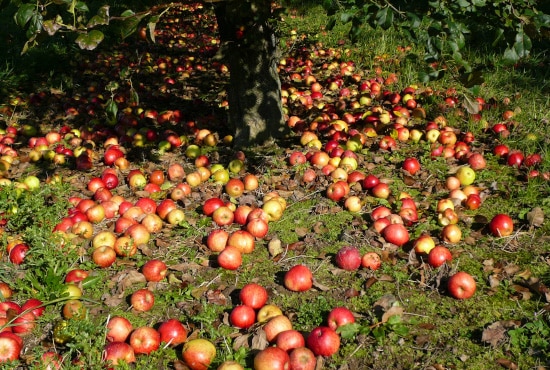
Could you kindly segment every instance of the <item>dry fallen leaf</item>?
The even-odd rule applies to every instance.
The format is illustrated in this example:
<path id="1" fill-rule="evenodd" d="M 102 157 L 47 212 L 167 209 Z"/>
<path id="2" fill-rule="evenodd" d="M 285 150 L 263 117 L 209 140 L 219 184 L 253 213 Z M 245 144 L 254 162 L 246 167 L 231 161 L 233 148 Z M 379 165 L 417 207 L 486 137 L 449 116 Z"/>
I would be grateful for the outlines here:
<path id="1" fill-rule="evenodd" d="M 527 213 L 526 217 L 529 222 L 529 224 L 536 227 L 540 227 L 544 223 L 544 219 L 545 219 L 543 210 L 539 207 L 534 207 L 531 211 Z"/>

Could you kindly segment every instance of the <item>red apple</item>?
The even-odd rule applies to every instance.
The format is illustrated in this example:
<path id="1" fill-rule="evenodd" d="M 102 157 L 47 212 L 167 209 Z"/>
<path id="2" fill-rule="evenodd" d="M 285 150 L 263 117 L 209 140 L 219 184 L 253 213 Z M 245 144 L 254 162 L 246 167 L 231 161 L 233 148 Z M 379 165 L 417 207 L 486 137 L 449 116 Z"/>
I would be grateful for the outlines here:
<path id="1" fill-rule="evenodd" d="M 254 370 L 288 370 L 290 365 L 290 360 L 289 356 L 287 352 L 277 347 L 267 347 L 256 354 L 254 358 Z"/>
<path id="2" fill-rule="evenodd" d="M 234 326 L 241 329 L 247 329 L 255 323 L 256 317 L 256 313 L 252 307 L 245 305 L 238 305 L 233 308 L 229 316 L 230 323 Z"/>
<path id="3" fill-rule="evenodd" d="M 177 209 L 177 204 L 172 199 L 168 198 L 163 200 L 157 205 L 156 211 L 157 215 L 163 220 L 166 220 L 168 215 L 172 210 Z"/>
<path id="4" fill-rule="evenodd" d="M 218 208 L 213 212 L 212 217 L 213 220 L 217 225 L 222 226 L 231 225 L 229 224 L 233 223 L 234 218 L 234 214 L 232 210 L 228 207 L 224 205 Z"/>
<path id="5" fill-rule="evenodd" d="M 460 228 L 457 224 L 450 224 L 448 225 L 443 227 L 441 231 L 441 235 L 443 240 L 448 243 L 452 244 L 456 244 L 457 243 L 461 240 L 462 236 L 462 232 Z"/>
<path id="6" fill-rule="evenodd" d="M 379 255 L 375 252 L 367 252 L 362 256 L 361 261 L 361 265 L 362 267 L 367 268 L 371 270 L 377 270 L 381 265 L 381 259 Z"/>
<path id="7" fill-rule="evenodd" d="M 212 362 L 216 355 L 216 347 L 209 341 L 205 339 L 197 338 L 199 339 L 193 339 L 185 343 L 182 352 L 182 357 L 187 366 L 192 370 L 207 370 Z"/>
<path id="8" fill-rule="evenodd" d="M 452 261 L 452 255 L 449 249 L 443 246 L 439 245 L 431 249 L 428 255 L 427 261 L 429 265 L 435 268 L 439 267 L 446 263 L 447 261 L 450 262 Z"/>
<path id="9" fill-rule="evenodd" d="M 208 235 L 206 240 L 206 244 L 209 249 L 214 252 L 221 252 L 227 246 L 227 242 L 229 237 L 229 233 L 223 229 L 213 229 Z"/>
<path id="10" fill-rule="evenodd" d="M 503 214 L 496 214 L 492 219 L 489 224 L 489 229 L 492 235 L 496 237 L 503 237 L 511 235 L 514 229 L 513 221 L 509 215 Z"/>
<path id="11" fill-rule="evenodd" d="M 291 291 L 300 292 L 306 291 L 310 289 L 313 285 L 313 276 L 310 270 L 307 266 L 303 265 L 295 265 L 289 270 L 285 273 L 284 278 L 284 286 Z"/>
<path id="12" fill-rule="evenodd" d="M 344 307 L 335 307 L 330 311 L 328 315 L 327 320 L 328 327 L 334 330 L 343 325 L 350 324 L 355 322 L 355 318 L 352 312 L 348 308 Z"/>
<path id="13" fill-rule="evenodd" d="M 135 354 L 133 349 L 128 343 L 115 341 L 109 343 L 104 347 L 103 356 L 104 361 L 112 366 L 116 366 L 122 363 L 131 363 L 135 362 Z"/>
<path id="14" fill-rule="evenodd" d="M 92 254 L 92 260 L 99 266 L 103 268 L 109 267 L 115 262 L 116 258 L 116 253 L 114 249 L 108 246 L 101 246 L 94 250 Z"/>
<path id="15" fill-rule="evenodd" d="M 264 326 L 263 329 L 266 335 L 266 339 L 271 343 L 275 342 L 276 338 L 279 333 L 289 330 L 293 329 L 292 324 L 290 320 L 287 316 L 281 314 L 270 318 Z"/>
<path id="16" fill-rule="evenodd" d="M 107 342 L 125 342 L 128 337 L 133 330 L 133 327 L 131 323 L 127 318 L 120 316 L 115 316 L 110 318 L 106 326 L 107 330 L 106 337 Z"/>
<path id="17" fill-rule="evenodd" d="M 0 336 L 0 363 L 15 361 L 19 358 L 22 346 L 15 338 L 4 336 Z"/>
<path id="18" fill-rule="evenodd" d="M 238 248 L 230 245 L 227 245 L 220 253 L 217 258 L 218 265 L 223 268 L 229 270 L 236 270 L 241 266 L 242 262 L 242 254 Z"/>
<path id="19" fill-rule="evenodd" d="M 187 340 L 187 331 L 183 324 L 179 320 L 175 319 L 168 319 L 160 324 L 158 330 L 160 337 L 161 343 L 166 343 L 173 347 L 177 346 L 183 343 Z"/>
<path id="20" fill-rule="evenodd" d="M 36 298 L 29 298 L 21 306 L 21 310 L 23 311 L 27 311 L 31 312 L 34 316 L 38 318 L 39 317 L 44 313 L 45 309 L 45 307 L 42 301 Z"/>
<path id="21" fill-rule="evenodd" d="M 317 363 L 316 358 L 313 352 L 309 348 L 305 347 L 300 347 L 294 349 L 290 351 L 289 355 L 290 361 L 290 369 L 295 370 L 315 370 Z"/>
<path id="22" fill-rule="evenodd" d="M 232 178 L 224 185 L 225 191 L 230 197 L 236 198 L 240 196 L 244 193 L 245 189 L 244 182 L 241 180 L 237 178 Z"/>
<path id="23" fill-rule="evenodd" d="M 476 290 L 476 283 L 474 278 L 469 274 L 462 271 L 458 272 L 449 278 L 447 285 L 447 289 L 452 296 L 457 299 L 467 299 L 473 296 Z"/>
<path id="24" fill-rule="evenodd" d="M 246 224 L 246 231 L 247 231 L 253 236 L 259 239 L 263 238 L 267 235 L 269 228 L 267 223 L 261 219 L 257 218 L 259 219 L 253 219 Z"/>
<path id="25" fill-rule="evenodd" d="M 332 329 L 324 326 L 320 326 L 313 329 L 308 336 L 306 340 L 306 344 L 309 349 L 317 356 L 324 356 L 328 357 L 338 352 L 340 345 L 340 338 L 338 334 Z"/>
<path id="26" fill-rule="evenodd" d="M 67 272 L 65 279 L 65 283 L 77 283 L 85 279 L 89 276 L 89 272 L 85 270 L 81 269 L 74 269 Z"/>
<path id="27" fill-rule="evenodd" d="M 242 288 L 239 293 L 239 298 L 242 303 L 255 309 L 259 309 L 264 306 L 267 302 L 268 298 L 268 293 L 266 289 L 262 286 L 258 284 L 254 283 L 249 283 Z"/>
<path id="28" fill-rule="evenodd" d="M 303 335 L 299 331 L 292 329 L 280 332 L 276 337 L 275 342 L 276 347 L 280 348 L 285 351 L 288 352 L 293 349 L 305 346 L 305 339 Z"/>
<path id="29" fill-rule="evenodd" d="M 153 259 L 148 261 L 144 264 L 142 268 L 142 272 L 145 277 L 147 281 L 159 282 L 165 278 L 167 273 L 167 268 L 166 264 L 162 261 L 157 259 Z"/>
<path id="30" fill-rule="evenodd" d="M 361 265 L 361 254 L 357 247 L 351 246 L 345 246 L 340 248 L 335 257 L 336 265 L 340 268 L 348 271 L 352 271 L 358 269 Z"/>
<path id="31" fill-rule="evenodd" d="M 249 254 L 253 252 L 255 248 L 255 240 L 253 235 L 249 231 L 243 230 L 237 230 L 229 235 L 229 237 L 227 241 L 227 245 L 235 247 L 243 254 Z"/>
<path id="32" fill-rule="evenodd" d="M 397 223 L 395 224 L 391 224 L 384 228 L 382 232 L 382 235 L 387 242 L 394 244 L 398 246 L 402 246 L 409 241 L 409 234 L 407 228 L 402 224 Z"/>
<path id="33" fill-rule="evenodd" d="M 149 354 L 152 352 L 157 350 L 160 346 L 160 335 L 157 330 L 151 327 L 145 326 L 137 328 L 130 334 L 129 343 L 132 347 L 134 349 L 134 353 L 139 354 Z"/>
<path id="34" fill-rule="evenodd" d="M 154 306 L 155 298 L 153 292 L 145 288 L 143 288 L 136 291 L 131 295 L 130 300 L 131 305 L 134 310 L 142 312 L 149 311 Z"/>
<path id="35" fill-rule="evenodd" d="M 135 206 L 140 207 L 146 215 L 147 214 L 151 214 L 155 213 L 157 208 L 157 204 L 156 201 L 150 198 L 146 197 L 141 197 L 143 198 L 140 198 L 136 201 Z"/>
<path id="36" fill-rule="evenodd" d="M 402 165 L 403 169 L 408 172 L 412 175 L 416 174 L 420 169 L 421 168 L 420 163 L 416 158 L 408 157 L 410 158 L 406 158 Z"/>

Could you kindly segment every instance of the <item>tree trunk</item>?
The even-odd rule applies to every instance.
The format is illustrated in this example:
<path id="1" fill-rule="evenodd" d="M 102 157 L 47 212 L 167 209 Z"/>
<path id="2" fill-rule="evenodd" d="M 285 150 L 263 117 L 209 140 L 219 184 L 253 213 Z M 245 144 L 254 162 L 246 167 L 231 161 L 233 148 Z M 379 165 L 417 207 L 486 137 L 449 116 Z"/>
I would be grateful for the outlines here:
<path id="1" fill-rule="evenodd" d="M 234 146 L 239 147 L 246 147 L 254 145 L 262 145 L 274 139 L 282 137 L 288 132 L 284 121 L 281 98 L 281 86 L 277 68 L 279 57 L 277 42 L 274 31 L 269 22 L 269 18 L 271 11 L 270 1 L 261 0 L 255 1 L 229 0 L 217 3 L 215 8 L 222 46 L 222 53 L 230 71 L 230 83 L 228 91 L 229 111 L 229 122 L 234 130 Z"/>

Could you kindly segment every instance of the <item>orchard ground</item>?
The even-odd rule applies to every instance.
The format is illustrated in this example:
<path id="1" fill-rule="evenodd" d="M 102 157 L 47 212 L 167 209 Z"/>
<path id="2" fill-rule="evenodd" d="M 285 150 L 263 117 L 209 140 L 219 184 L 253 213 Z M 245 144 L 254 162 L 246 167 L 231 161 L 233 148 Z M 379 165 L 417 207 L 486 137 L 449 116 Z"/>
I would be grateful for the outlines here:
<path id="1" fill-rule="evenodd" d="M 54 352 L 64 368 L 100 368 L 107 323 L 110 317 L 125 316 L 134 327 L 153 326 L 175 317 L 186 326 L 188 339 L 205 338 L 217 348 L 212 368 L 232 359 L 251 369 L 257 352 L 268 346 L 261 322 L 240 330 L 230 323 L 230 312 L 240 304 L 239 290 L 252 281 L 268 289 L 268 303 L 279 307 L 295 329 L 306 335 L 318 326 L 326 324 L 330 310 L 343 306 L 354 312 L 355 323 L 339 328 L 341 343 L 335 355 L 317 358 L 318 366 L 331 369 L 446 368 L 543 368 L 549 366 L 550 339 L 550 246 L 548 221 L 550 172 L 547 135 L 549 114 L 548 55 L 534 55 L 522 65 L 503 66 L 489 53 L 474 50 L 470 57 L 483 67 L 483 75 L 466 75 L 452 65 L 424 65 L 419 48 L 404 45 L 396 33 L 367 30 L 359 45 L 345 42 L 345 28 L 325 34 L 322 12 L 289 13 L 282 28 L 283 53 L 280 67 L 286 113 L 294 134 L 285 141 L 266 147 L 232 149 L 225 121 L 227 70 L 215 57 L 218 46 L 213 15 L 197 7 L 175 8 L 157 27 L 156 44 L 136 36 L 110 51 L 82 52 L 54 43 L 32 52 L 0 73 L 4 85 L 1 97 L 2 142 L 0 207 L 3 217 L 1 280 L 14 291 L 10 300 L 20 304 L 38 297 L 46 307 L 24 335 L 20 358 L 10 367 L 38 368 L 41 355 Z M 75 216 L 80 199 L 104 200 L 109 194 L 92 191 L 91 179 L 106 176 L 106 168 L 112 168 L 119 181 L 109 191 L 129 208 L 140 198 L 152 198 L 157 206 L 180 188 L 175 204 L 184 214 L 171 223 L 167 217 L 145 242 L 124 249 L 103 269 L 93 259 L 93 235 L 108 229 L 118 237 L 116 219 L 89 213 L 93 229 L 70 227 L 54 234 L 53 229 L 68 215 Z M 282 218 L 269 221 L 268 236 L 256 239 L 253 252 L 244 255 L 236 270 L 220 268 L 217 253 L 207 246 L 207 236 L 220 228 L 232 234 L 244 227 L 234 221 L 225 227 L 203 211 L 204 201 L 217 196 L 229 205 L 261 208 L 274 190 L 284 203 Z M 451 198 L 448 179 L 469 164 L 467 152 L 481 153 L 486 166 L 476 169 L 471 191 L 479 194 L 478 208 L 460 200 L 461 192 L 454 192 L 454 214 L 437 208 L 440 200 Z M 147 355 L 136 355 L 136 368 L 185 368 L 182 347 L 163 346 Z M 373 210 L 386 205 L 394 220 L 405 220 L 410 241 L 390 243 L 374 226 Z M 63 308 L 68 298 L 65 275 L 76 268 L 88 271 L 88 277 L 80 286 L 85 316 L 63 317 Z M 349 270 L 337 267 L 335 257 L 344 245 L 380 255 L 381 265 L 376 271 L 363 267 Z M 452 260 L 435 269 L 413 244 L 424 233 L 451 251 Z M 313 287 L 304 292 L 292 292 L 284 286 L 285 272 L 301 263 L 313 272 Z M 447 288 L 448 278 L 460 270 L 469 273 L 477 284 L 472 298 L 456 300 Z M 256 175 L 259 187 L 231 198 L 223 186 L 228 177 L 244 179 L 246 174 Z M 167 275 L 159 282 L 147 282 L 140 268 L 154 258 L 167 264 Z M 154 308 L 141 312 L 130 306 L 130 295 L 144 287 L 154 292 Z M 511 216 L 514 228 L 510 235 L 493 236 L 489 223 L 497 213 Z M 336 157 L 356 157 L 357 169 L 339 165 L 345 159 L 328 159 L 337 171 L 321 166 L 334 149 L 334 143 L 354 152 Z M 353 171 L 374 176 L 388 187 L 375 194 L 360 177 L 348 183 Z M 441 232 L 454 218 L 462 234 L 457 243 Z M 442 80 L 424 81 L 419 71 L 445 70 Z M 402 169 L 404 160 L 416 157 L 421 166 L 414 175 Z M 190 177 L 170 177 L 168 168 L 179 163 Z M 402 212 L 407 194 L 414 200 L 415 213 Z M 28 245 L 27 255 L 6 252 L 19 243 Z M 358 198 L 361 210 L 351 213 L 345 199 Z M 306 163 L 289 164 L 293 152 L 303 152 Z M 120 151 L 105 157 L 107 145 L 120 145 Z M 127 176 L 137 168 L 146 181 Z M 325 151 L 328 155 L 316 162 L 311 154 Z M 331 185 L 339 181 L 349 184 L 347 191 Z M 505 156 L 494 148 L 523 154 Z M 3 309 L 9 322 L 18 314 Z M 422 138 L 413 141 L 415 128 Z"/>

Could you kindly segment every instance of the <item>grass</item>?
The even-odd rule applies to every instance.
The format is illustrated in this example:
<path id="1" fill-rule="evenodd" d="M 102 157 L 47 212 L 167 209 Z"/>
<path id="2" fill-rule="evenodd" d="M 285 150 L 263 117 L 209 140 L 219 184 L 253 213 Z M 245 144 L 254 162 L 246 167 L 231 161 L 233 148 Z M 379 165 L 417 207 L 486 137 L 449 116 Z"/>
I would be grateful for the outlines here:
<path id="1" fill-rule="evenodd" d="M 357 315 L 357 325 L 343 329 L 340 353 L 324 360 L 324 368 L 418 369 L 427 368 L 500 368 L 499 361 L 509 360 L 522 369 L 548 365 L 549 297 L 536 293 L 535 280 L 550 285 L 548 221 L 536 227 L 528 224 L 527 213 L 539 206 L 545 216 L 550 212 L 549 181 L 539 178 L 526 181 L 524 171 L 510 167 L 489 152 L 498 140 L 527 153 L 540 152 L 544 158 L 539 171 L 550 171 L 546 133 L 548 128 L 549 86 L 548 55 L 536 54 L 517 68 L 502 66 L 491 52 L 472 51 L 470 57 L 483 71 L 484 83 L 469 88 L 460 83 L 460 73 L 450 66 L 442 79 L 419 84 L 418 72 L 426 68 L 422 61 L 422 49 L 414 45 L 410 51 L 401 51 L 406 44 L 396 33 L 366 29 L 360 43 L 352 45 L 345 41 L 346 27 L 338 26 L 334 32 L 324 33 L 325 19 L 318 8 L 296 16 L 287 16 L 283 31 L 296 28 L 299 41 L 285 42 L 284 54 L 294 55 L 301 47 L 335 48 L 343 52 L 338 62 L 352 60 L 365 79 L 397 73 L 398 81 L 386 88 L 397 91 L 412 84 L 435 92 L 418 98 L 431 120 L 443 114 L 451 126 L 475 133 L 475 150 L 486 152 L 487 169 L 477 172 L 476 184 L 487 195 L 481 209 L 474 211 L 461 210 L 462 243 L 452 246 L 454 263 L 440 269 L 427 268 L 422 258 L 385 244 L 371 228 L 370 211 L 381 204 L 395 206 L 393 199 L 384 201 L 358 190 L 366 205 L 361 213 L 346 212 L 342 204 L 325 198 L 326 179 L 321 177 L 312 187 L 304 186 L 297 181 L 308 165 L 292 169 L 286 161 L 289 150 L 306 150 L 296 144 L 247 152 L 247 170 L 260 174 L 261 188 L 248 199 L 260 204 L 263 196 L 277 185 L 289 203 L 282 220 L 270 223 L 269 240 L 258 240 L 255 252 L 244 257 L 244 267 L 234 272 L 216 268 L 215 255 L 206 249 L 203 238 L 214 228 L 212 220 L 200 212 L 201 201 L 223 191 L 209 182 L 201 186 L 182 205 L 188 221 L 155 234 L 148 246 L 135 256 L 121 259 L 111 268 L 98 270 L 90 259 L 89 240 L 72 239 L 73 248 L 62 248 L 62 240 L 51 235 L 52 228 L 66 213 L 69 195 L 92 196 L 85 188 L 86 179 L 99 174 L 103 165 L 96 160 L 97 167 L 86 173 L 75 171 L 70 165 L 58 166 L 29 162 L 13 163 L 10 175 L 15 183 L 29 174 L 40 175 L 43 187 L 32 193 L 9 186 L 0 189 L 0 211 L 10 215 L 2 236 L 2 252 L 12 237 L 19 236 L 33 248 L 24 266 L 9 264 L 7 254 L 1 257 L 7 268 L 0 271 L 0 280 L 10 282 L 19 303 L 35 296 L 47 302 L 46 314 L 39 320 L 32 339 L 26 342 L 26 356 L 18 364 L 21 368 L 36 369 L 35 359 L 50 348 L 69 358 L 79 357 L 90 368 L 99 367 L 106 317 L 117 315 L 128 317 L 135 326 L 155 325 L 172 316 L 187 324 L 190 336 L 206 337 L 216 343 L 218 351 L 214 366 L 232 358 L 251 368 L 254 352 L 249 343 L 236 348 L 246 334 L 255 339 L 257 327 L 239 331 L 228 323 L 228 313 L 238 302 L 238 289 L 249 282 L 259 282 L 269 290 L 270 302 L 281 307 L 296 329 L 306 333 L 324 323 L 331 308 L 345 305 Z M 422 221 L 410 230 L 412 239 L 424 232 L 439 236 L 434 204 L 448 194 L 441 184 L 456 167 L 451 161 L 431 158 L 429 142 L 400 144 L 397 152 L 379 152 L 373 138 L 362 152 L 362 170 L 391 180 L 392 193 L 409 192 L 419 204 Z M 85 94 L 91 84 L 89 74 L 55 73 L 56 57 L 43 63 L 36 80 L 26 77 L 41 51 L 17 64 L 8 59 L 0 76 L 4 84 L 0 104 L 11 108 L 10 98 L 63 87 L 69 95 Z M 75 266 L 91 271 L 96 280 L 83 290 L 88 314 L 86 321 L 68 320 L 68 331 L 80 334 L 66 344 L 52 349 L 51 332 L 63 319 L 60 314 L 64 299 L 62 277 Z M 65 121 L 54 99 L 48 109 L 20 106 L 14 115 L 0 117 L 4 122 L 35 123 L 45 132 L 64 123 L 79 128 L 91 124 L 80 117 Z M 334 266 L 334 256 L 343 245 L 356 245 L 362 252 L 377 251 L 384 261 L 379 271 L 344 271 Z M 132 70 L 132 86 L 144 85 L 139 92 L 143 107 L 159 109 L 175 104 L 172 96 L 163 97 L 158 88 L 162 80 L 151 67 L 147 75 Z M 135 153 L 134 166 L 149 170 L 179 160 L 189 172 L 194 168 L 193 161 L 184 156 L 181 149 L 160 155 L 152 145 Z M 462 301 L 453 299 L 446 293 L 445 282 L 451 272 L 465 270 L 475 277 L 478 289 L 473 298 Z M 315 288 L 305 293 L 291 293 L 282 286 L 284 272 L 299 262 L 314 270 Z M 481 111 L 481 122 L 443 106 L 445 96 L 454 95 L 459 98 L 480 96 L 495 107 Z M 148 284 L 132 275 L 150 258 L 163 258 L 170 267 L 167 280 L 158 284 Z M 180 349 L 163 348 L 149 356 L 139 356 L 135 368 L 168 368 L 180 359 Z M 511 237 L 495 238 L 487 234 L 485 224 L 497 213 L 510 213 L 518 227 Z M 131 292 L 147 286 L 155 292 L 157 301 L 152 312 L 134 313 L 126 302 Z M 504 110 L 513 110 L 515 124 L 509 139 L 499 139 L 484 127 L 501 121 Z M 423 173 L 412 182 L 401 174 L 400 163 L 411 154 L 420 158 Z M 482 339 L 486 329 L 495 322 L 516 322 L 493 346 Z M 402 308 L 402 312 L 386 322 L 376 307 L 389 301 Z M 225 164 L 230 163 L 230 148 L 205 148 L 203 152 Z M 270 240 L 280 239 L 284 252 L 275 257 L 266 248 Z M 52 54 L 67 59 L 74 50 L 51 44 Z M 122 82 L 121 75 L 105 70 L 98 80 Z M 44 181 L 55 172 L 67 180 L 59 185 Z M 116 191 L 134 201 L 139 195 L 123 187 Z M 174 54 L 158 45 L 153 52 Z M 112 223 L 104 222 L 94 229 L 113 227 Z M 77 368 L 65 360 L 63 368 Z"/>

